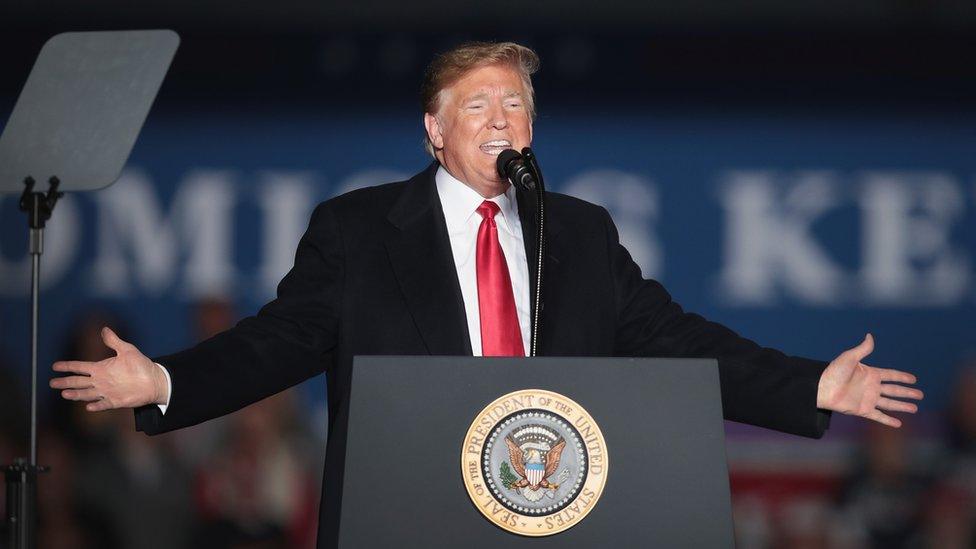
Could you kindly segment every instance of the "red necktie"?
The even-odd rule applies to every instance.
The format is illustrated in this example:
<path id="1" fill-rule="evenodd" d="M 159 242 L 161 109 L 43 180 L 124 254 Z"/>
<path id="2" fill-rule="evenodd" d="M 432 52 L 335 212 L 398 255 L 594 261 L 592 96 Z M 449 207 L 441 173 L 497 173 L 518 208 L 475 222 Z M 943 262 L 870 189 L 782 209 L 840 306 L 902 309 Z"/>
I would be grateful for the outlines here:
<path id="1" fill-rule="evenodd" d="M 500 210 L 498 204 L 485 200 L 477 210 L 483 219 L 480 225 L 477 238 L 476 260 L 478 292 L 483 356 L 524 356 L 524 350 L 509 271 L 498 237 L 497 227 L 494 217 Z"/>

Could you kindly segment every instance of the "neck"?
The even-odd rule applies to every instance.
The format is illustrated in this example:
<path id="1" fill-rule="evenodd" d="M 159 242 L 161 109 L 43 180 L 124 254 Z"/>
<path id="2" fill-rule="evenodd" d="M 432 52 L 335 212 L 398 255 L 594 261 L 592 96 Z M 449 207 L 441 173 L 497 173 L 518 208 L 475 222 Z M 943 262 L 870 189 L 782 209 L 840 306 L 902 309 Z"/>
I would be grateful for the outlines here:
<path id="1" fill-rule="evenodd" d="M 507 181 L 493 181 L 480 184 L 467 181 L 462 177 L 455 173 L 445 165 L 443 161 L 439 159 L 442 167 L 455 179 L 473 190 L 484 198 L 489 199 L 497 197 L 505 193 L 511 184 Z"/>

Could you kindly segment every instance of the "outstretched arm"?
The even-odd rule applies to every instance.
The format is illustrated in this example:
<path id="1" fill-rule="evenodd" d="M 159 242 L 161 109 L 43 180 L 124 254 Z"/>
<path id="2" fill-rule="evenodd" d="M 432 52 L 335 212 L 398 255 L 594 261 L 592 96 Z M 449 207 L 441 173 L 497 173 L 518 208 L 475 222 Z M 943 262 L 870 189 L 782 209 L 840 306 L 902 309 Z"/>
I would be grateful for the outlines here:
<path id="1" fill-rule="evenodd" d="M 52 381 L 51 387 L 65 391 L 64 398 L 87 401 L 87 409 L 93 411 L 124 407 L 136 408 L 136 427 L 151 435 L 191 425 L 232 412 L 322 372 L 331 362 L 337 339 L 344 270 L 344 254 L 338 219 L 327 202 L 316 207 L 308 229 L 299 243 L 294 266 L 279 284 L 277 298 L 263 307 L 257 315 L 244 319 L 234 327 L 184 351 L 155 359 L 169 374 L 172 381 L 172 394 L 166 394 L 166 374 L 135 347 L 122 341 L 109 330 L 103 333 L 106 344 L 117 352 L 117 356 L 98 362 L 60 362 L 53 365 L 55 370 L 76 374 Z M 169 404 L 164 415 L 156 404 Z"/>
<path id="2" fill-rule="evenodd" d="M 617 304 L 616 340 L 614 354 L 618 356 L 691 357 L 717 358 L 718 362 L 724 415 L 726 419 L 811 437 L 821 437 L 827 427 L 830 411 L 859 415 L 892 426 L 900 426 L 900 421 L 887 415 L 884 411 L 915 412 L 915 404 L 894 400 L 898 398 L 920 399 L 923 395 L 917 389 L 899 386 L 893 383 L 915 383 L 915 377 L 907 373 L 870 367 L 859 362 L 871 351 L 874 342 L 869 338 L 860 346 L 843 353 L 830 363 L 787 355 L 777 350 L 760 346 L 722 325 L 684 311 L 657 281 L 643 279 L 639 268 L 619 241 L 617 231 L 609 215 L 605 214 L 609 254 Z"/>

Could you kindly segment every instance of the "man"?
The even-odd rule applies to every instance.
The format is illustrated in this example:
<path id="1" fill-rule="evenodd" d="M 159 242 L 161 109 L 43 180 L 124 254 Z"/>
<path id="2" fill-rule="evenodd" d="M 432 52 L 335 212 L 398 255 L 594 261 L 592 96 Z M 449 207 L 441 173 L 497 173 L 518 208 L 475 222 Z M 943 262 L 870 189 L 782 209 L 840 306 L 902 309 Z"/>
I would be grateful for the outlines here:
<path id="1" fill-rule="evenodd" d="M 76 374 L 51 381 L 66 399 L 85 401 L 90 412 L 120 407 L 136 408 L 137 427 L 150 435 L 191 425 L 235 410 L 324 371 L 328 376 L 330 423 L 318 543 L 334 544 L 337 527 L 352 358 L 356 355 L 523 355 L 529 341 L 531 242 L 534 221 L 510 184 L 496 174 L 495 159 L 503 149 L 520 149 L 531 144 L 534 107 L 530 76 L 539 63 L 533 51 L 513 43 L 465 45 L 439 56 L 428 69 L 422 91 L 428 149 L 437 161 L 408 181 L 355 191 L 318 205 L 298 248 L 294 267 L 281 282 L 276 299 L 233 328 L 183 352 L 151 360 L 106 328 L 102 338 L 119 355 L 99 363 L 57 362 L 54 370 Z M 763 348 L 722 326 L 683 311 L 657 282 L 645 280 L 618 239 L 615 227 L 604 209 L 555 192 L 548 196 L 549 238 L 540 355 L 718 357 L 725 418 L 812 437 L 822 436 L 831 410 L 859 415 L 897 428 L 901 422 L 884 411 L 916 412 L 917 406 L 894 398 L 922 399 L 919 390 L 891 383 L 915 383 L 914 375 L 861 364 L 874 347 L 871 336 L 827 364 Z"/>

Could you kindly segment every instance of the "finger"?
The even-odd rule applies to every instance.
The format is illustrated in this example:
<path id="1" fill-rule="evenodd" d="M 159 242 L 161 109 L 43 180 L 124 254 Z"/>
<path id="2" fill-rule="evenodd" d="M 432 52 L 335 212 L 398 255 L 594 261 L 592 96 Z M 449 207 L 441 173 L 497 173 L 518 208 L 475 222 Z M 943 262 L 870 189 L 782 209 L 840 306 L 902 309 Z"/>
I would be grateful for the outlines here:
<path id="1" fill-rule="evenodd" d="M 917 412 L 918 408 L 917 404 L 882 397 L 878 400 L 877 407 L 883 410 L 898 412 L 913 413 Z"/>
<path id="2" fill-rule="evenodd" d="M 51 388 L 58 389 L 84 389 L 93 387 L 93 382 L 91 377 L 87 376 L 68 376 L 51 379 L 49 384 Z"/>
<path id="3" fill-rule="evenodd" d="M 52 366 L 52 370 L 60 372 L 68 372 L 89 375 L 91 374 L 94 363 L 82 361 L 57 361 Z"/>
<path id="4" fill-rule="evenodd" d="M 107 326 L 102 328 L 101 335 L 106 346 L 119 353 L 126 349 L 130 344 L 121 339 L 112 329 Z"/>
<path id="5" fill-rule="evenodd" d="M 62 391 L 62 397 L 68 400 L 79 401 L 93 401 L 103 399 L 102 395 L 94 388 L 89 388 L 85 389 L 68 389 Z"/>
<path id="6" fill-rule="evenodd" d="M 863 341 L 859 345 L 852 349 L 853 352 L 858 361 L 862 361 L 866 357 L 871 354 L 874 348 L 874 340 L 872 335 L 868 333 Z"/>
<path id="7" fill-rule="evenodd" d="M 874 410 L 866 415 L 866 418 L 891 427 L 896 428 L 901 427 L 902 423 L 899 419 L 889 416 L 878 410 Z"/>
<path id="8" fill-rule="evenodd" d="M 894 384 L 883 383 L 881 386 L 881 394 L 884 396 L 902 398 L 907 398 L 916 400 L 920 400 L 924 398 L 924 395 L 922 391 L 918 389 Z"/>
<path id="9" fill-rule="evenodd" d="M 909 384 L 915 384 L 917 381 L 917 377 L 910 373 L 891 369 L 878 368 L 881 381 L 886 382 L 895 382 Z"/>

